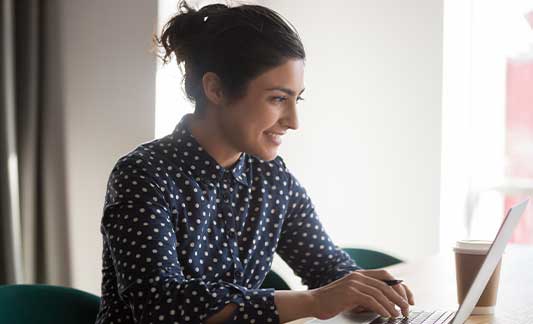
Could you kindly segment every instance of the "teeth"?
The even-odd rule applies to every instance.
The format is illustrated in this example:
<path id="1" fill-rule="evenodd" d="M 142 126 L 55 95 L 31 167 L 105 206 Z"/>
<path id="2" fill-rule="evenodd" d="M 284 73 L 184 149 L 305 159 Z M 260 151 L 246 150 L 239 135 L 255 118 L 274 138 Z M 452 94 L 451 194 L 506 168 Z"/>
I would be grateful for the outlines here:
<path id="1" fill-rule="evenodd" d="M 279 134 L 274 133 L 270 132 L 266 132 L 266 135 L 271 137 L 271 139 L 279 145 L 281 142 L 281 135 Z"/>

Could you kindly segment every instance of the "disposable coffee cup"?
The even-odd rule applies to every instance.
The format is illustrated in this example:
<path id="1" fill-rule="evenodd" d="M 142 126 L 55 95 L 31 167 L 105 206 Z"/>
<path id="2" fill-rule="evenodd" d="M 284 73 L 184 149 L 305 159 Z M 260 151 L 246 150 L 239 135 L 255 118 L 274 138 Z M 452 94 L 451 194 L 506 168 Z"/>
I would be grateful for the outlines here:
<path id="1" fill-rule="evenodd" d="M 481 266 L 492 243 L 491 241 L 471 240 L 462 240 L 456 242 L 456 247 L 454 248 L 456 265 L 457 294 L 459 305 L 463 302 L 469 289 Z M 497 299 L 497 294 L 500 274 L 501 260 L 500 260 L 476 305 L 472 313 L 474 315 L 480 315 L 493 314 Z"/>

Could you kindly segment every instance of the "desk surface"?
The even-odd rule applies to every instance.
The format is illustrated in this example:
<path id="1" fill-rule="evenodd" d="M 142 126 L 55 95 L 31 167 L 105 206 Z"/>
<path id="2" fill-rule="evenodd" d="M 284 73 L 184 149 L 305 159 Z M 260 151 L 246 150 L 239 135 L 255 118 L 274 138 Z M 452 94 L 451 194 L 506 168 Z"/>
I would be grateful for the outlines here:
<path id="1" fill-rule="evenodd" d="M 466 324 L 522 324 L 533 323 L 533 246 L 509 245 L 503 257 L 497 304 L 494 316 L 471 316 Z M 443 309 L 454 310 L 458 307 L 456 294 L 455 267 L 454 254 L 450 253 L 425 258 L 393 266 L 387 268 L 395 277 L 403 279 L 413 292 L 417 309 L 425 310 Z M 294 320 L 291 324 L 303 324 L 311 319 Z"/>

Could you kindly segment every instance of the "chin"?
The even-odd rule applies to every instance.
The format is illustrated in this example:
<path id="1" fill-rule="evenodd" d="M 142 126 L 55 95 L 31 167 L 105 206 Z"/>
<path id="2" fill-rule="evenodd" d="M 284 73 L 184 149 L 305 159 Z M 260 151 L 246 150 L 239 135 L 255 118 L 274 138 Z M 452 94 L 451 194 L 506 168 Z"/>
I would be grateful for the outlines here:
<path id="1" fill-rule="evenodd" d="M 277 150 L 268 150 L 270 151 L 266 151 L 253 153 L 251 153 L 262 160 L 266 161 L 270 161 L 274 160 L 277 156 L 278 154 Z"/>
<path id="2" fill-rule="evenodd" d="M 247 145 L 248 150 L 247 153 L 251 154 L 264 161 L 272 161 L 277 157 L 278 153 L 279 145 L 273 145 L 267 141 L 261 140 L 254 143 L 251 143 Z"/>

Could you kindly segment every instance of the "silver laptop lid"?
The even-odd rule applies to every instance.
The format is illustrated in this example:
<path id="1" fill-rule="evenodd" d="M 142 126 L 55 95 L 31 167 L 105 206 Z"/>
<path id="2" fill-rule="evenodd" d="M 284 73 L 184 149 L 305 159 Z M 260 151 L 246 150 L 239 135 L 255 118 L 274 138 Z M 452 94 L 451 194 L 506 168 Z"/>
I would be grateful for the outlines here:
<path id="1" fill-rule="evenodd" d="M 488 252 L 486 257 L 467 294 L 463 302 L 460 306 L 451 324 L 462 324 L 467 320 L 474 308 L 497 265 L 511 237 L 514 230 L 527 206 L 529 199 L 527 199 L 510 208 Z"/>

